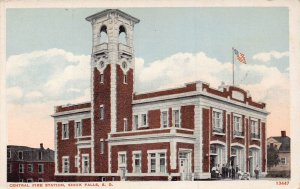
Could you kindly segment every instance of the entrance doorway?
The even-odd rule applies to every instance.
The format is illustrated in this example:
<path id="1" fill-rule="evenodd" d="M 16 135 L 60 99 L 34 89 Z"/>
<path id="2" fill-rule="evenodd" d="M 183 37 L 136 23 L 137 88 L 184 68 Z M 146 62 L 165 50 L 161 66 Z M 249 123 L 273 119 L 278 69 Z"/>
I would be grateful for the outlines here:
<path id="1" fill-rule="evenodd" d="M 120 177 L 121 181 L 124 181 L 126 177 L 125 178 L 126 174 L 126 169 L 127 168 L 123 167 L 118 168 L 120 169 Z"/>
<path id="2" fill-rule="evenodd" d="M 187 151 L 181 151 L 183 152 L 179 152 L 179 169 L 181 177 L 181 180 L 190 180 L 192 179 L 191 162 L 191 152 Z"/>

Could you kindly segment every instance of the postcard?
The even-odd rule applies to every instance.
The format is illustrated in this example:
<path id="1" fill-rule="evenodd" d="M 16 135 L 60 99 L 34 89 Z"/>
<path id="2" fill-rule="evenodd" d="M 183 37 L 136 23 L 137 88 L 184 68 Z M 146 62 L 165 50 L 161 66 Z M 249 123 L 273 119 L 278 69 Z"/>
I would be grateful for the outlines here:
<path id="1" fill-rule="evenodd" d="M 1 51 L 1 148 L 2 174 L 1 187 L 6 188 L 140 188 L 188 188 L 247 188 L 251 187 L 290 188 L 299 188 L 299 167 L 297 147 L 299 132 L 298 128 L 300 108 L 298 82 L 300 78 L 298 61 L 299 57 L 299 19 L 299 1 L 285 1 L 229 1 L 175 1 L 150 2 L 142 1 L 76 1 L 9 1 L 1 2 L 2 15 L 1 35 L 3 51 Z"/>

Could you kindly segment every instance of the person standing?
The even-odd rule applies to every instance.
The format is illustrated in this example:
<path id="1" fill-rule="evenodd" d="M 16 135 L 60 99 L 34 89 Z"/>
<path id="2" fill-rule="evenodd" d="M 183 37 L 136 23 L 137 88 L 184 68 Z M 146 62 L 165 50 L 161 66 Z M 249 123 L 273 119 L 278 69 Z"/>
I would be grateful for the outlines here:
<path id="1" fill-rule="evenodd" d="M 232 178 L 232 167 L 233 166 L 229 165 L 228 172 L 229 175 L 227 176 L 230 178 Z"/>
<path id="2" fill-rule="evenodd" d="M 234 181 L 235 177 L 235 170 L 233 166 L 231 171 L 232 173 L 232 178 Z"/>
<path id="3" fill-rule="evenodd" d="M 254 169 L 256 179 L 260 178 L 259 177 L 259 167 L 260 166 L 256 165 L 255 170 Z"/>
<path id="4" fill-rule="evenodd" d="M 222 171 L 222 179 L 225 179 L 225 166 L 226 165 L 222 164 L 221 173 Z"/>

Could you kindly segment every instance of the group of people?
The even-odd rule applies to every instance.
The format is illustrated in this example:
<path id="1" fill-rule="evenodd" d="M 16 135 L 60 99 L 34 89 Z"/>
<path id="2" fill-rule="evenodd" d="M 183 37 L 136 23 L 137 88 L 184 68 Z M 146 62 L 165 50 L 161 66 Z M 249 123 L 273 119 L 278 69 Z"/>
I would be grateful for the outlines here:
<path id="1" fill-rule="evenodd" d="M 224 179 L 229 178 L 234 180 L 235 179 L 240 179 L 245 176 L 246 178 L 244 179 L 248 179 L 249 176 L 250 177 L 249 173 L 242 173 L 238 165 L 234 166 L 233 166 L 228 163 L 227 165 L 223 164 L 221 168 L 219 165 L 219 163 L 217 166 L 213 166 L 211 170 L 211 177 L 220 179 L 218 178 Z M 257 165 L 254 171 L 256 179 L 258 179 L 259 173 L 259 168 Z"/>

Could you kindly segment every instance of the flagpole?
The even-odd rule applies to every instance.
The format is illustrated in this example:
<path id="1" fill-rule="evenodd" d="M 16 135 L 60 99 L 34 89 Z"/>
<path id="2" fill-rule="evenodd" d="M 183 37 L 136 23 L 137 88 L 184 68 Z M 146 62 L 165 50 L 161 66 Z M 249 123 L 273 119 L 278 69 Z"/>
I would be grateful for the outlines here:
<path id="1" fill-rule="evenodd" d="M 232 65 L 233 79 L 232 77 L 233 87 L 234 85 L 234 49 L 232 46 Z"/>

